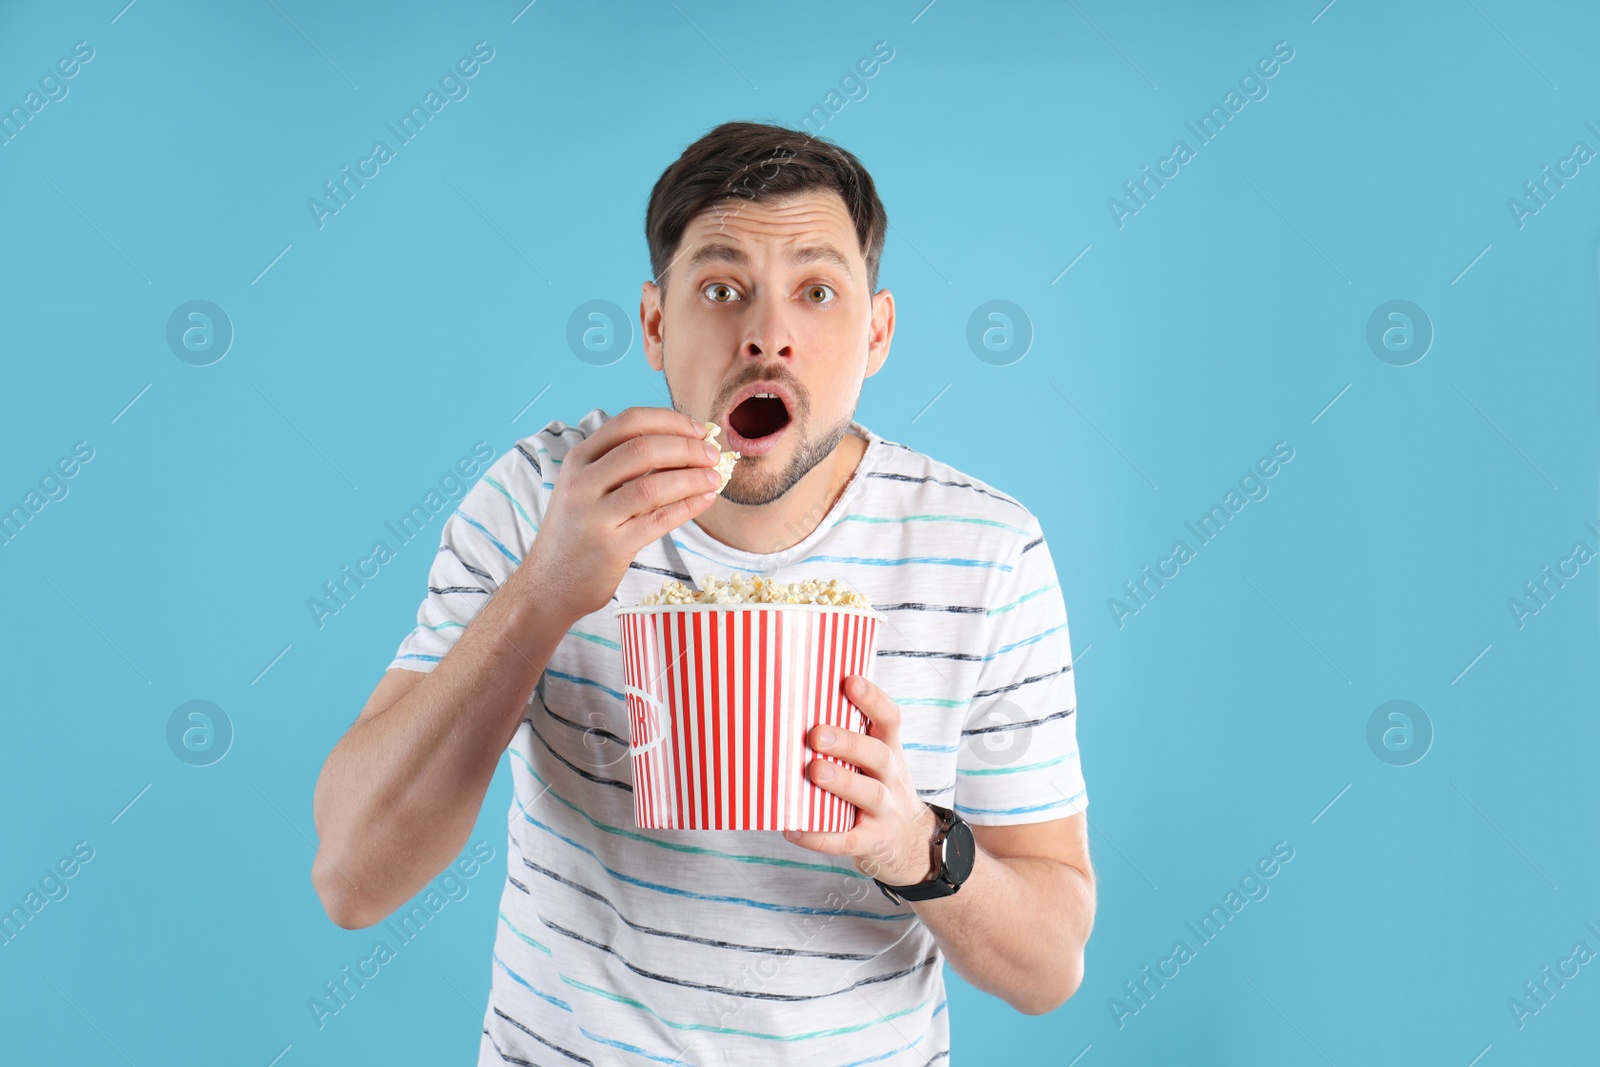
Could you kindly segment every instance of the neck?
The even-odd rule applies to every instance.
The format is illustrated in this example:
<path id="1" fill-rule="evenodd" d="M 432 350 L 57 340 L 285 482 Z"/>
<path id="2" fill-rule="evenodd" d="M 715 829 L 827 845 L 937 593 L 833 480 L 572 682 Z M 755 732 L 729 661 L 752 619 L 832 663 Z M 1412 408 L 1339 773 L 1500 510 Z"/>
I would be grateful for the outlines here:
<path id="1" fill-rule="evenodd" d="M 768 554 L 788 549 L 808 537 L 833 507 L 853 477 L 869 443 L 852 428 L 825 460 L 814 467 L 787 493 L 769 504 L 758 506 L 740 505 L 721 497 L 694 521 L 710 537 L 732 548 L 758 554 Z"/>

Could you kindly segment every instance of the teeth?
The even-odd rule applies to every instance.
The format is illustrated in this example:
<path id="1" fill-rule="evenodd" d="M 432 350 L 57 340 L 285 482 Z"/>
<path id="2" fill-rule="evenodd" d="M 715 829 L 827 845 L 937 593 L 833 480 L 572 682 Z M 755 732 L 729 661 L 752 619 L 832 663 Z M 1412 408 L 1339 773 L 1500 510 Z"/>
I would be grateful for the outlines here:
<path id="1" fill-rule="evenodd" d="M 752 395 L 752 396 L 763 398 L 777 398 L 775 394 L 767 392 L 760 392 Z"/>

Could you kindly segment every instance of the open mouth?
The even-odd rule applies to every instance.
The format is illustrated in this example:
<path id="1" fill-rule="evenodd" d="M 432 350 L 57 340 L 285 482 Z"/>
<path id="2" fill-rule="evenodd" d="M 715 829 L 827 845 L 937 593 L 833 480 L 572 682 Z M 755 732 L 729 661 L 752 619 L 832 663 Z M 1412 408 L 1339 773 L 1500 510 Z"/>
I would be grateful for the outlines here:
<path id="1" fill-rule="evenodd" d="M 755 443 L 778 433 L 790 423 L 791 417 L 783 401 L 773 394 L 761 393 L 747 398 L 731 411 L 728 418 L 730 429 L 746 442 Z"/>

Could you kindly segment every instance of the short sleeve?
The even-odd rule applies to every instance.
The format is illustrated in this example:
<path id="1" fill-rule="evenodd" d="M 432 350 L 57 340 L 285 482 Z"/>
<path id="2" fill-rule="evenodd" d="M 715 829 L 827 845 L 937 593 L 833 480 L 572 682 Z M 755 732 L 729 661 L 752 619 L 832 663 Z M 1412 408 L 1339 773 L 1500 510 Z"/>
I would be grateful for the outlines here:
<path id="1" fill-rule="evenodd" d="M 987 633 L 977 690 L 967 710 L 958 752 L 954 807 L 968 822 L 981 825 L 1012 825 L 1062 818 L 1086 809 L 1088 801 L 1077 744 L 1075 691 L 1071 646 L 1063 597 L 1051 555 L 1037 518 L 1030 515 L 1018 551 L 1010 558 L 1010 571 L 997 579 L 986 617 Z"/>
<path id="2" fill-rule="evenodd" d="M 491 596 L 512 574 L 534 542 L 553 483 L 548 452 L 540 448 L 540 436 L 524 439 L 496 460 L 462 499 L 443 525 L 437 552 L 429 570 L 427 593 L 418 610 L 416 627 L 403 638 L 389 667 L 428 672 L 440 661 Z"/>

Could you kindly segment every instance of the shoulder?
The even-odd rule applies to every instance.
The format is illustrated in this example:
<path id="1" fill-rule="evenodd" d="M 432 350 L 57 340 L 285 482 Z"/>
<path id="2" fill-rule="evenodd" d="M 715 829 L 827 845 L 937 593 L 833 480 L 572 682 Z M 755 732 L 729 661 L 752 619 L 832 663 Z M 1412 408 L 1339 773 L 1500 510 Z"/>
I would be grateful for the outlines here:
<path id="1" fill-rule="evenodd" d="M 593 408 L 574 424 L 554 419 L 534 433 L 519 439 L 495 461 L 490 470 L 491 475 L 523 482 L 534 482 L 547 491 L 551 489 L 561 464 L 570 450 L 589 436 L 611 417 L 601 408 Z"/>
<path id="2" fill-rule="evenodd" d="M 1038 520 L 1015 495 L 983 479 L 907 445 L 879 436 L 880 457 L 868 477 L 875 483 L 873 496 L 879 496 L 892 487 L 902 499 L 915 501 L 919 505 L 942 507 L 958 513 L 1017 527 L 1038 527 Z"/>
<path id="3" fill-rule="evenodd" d="M 878 459 L 869 472 L 863 504 L 877 514 L 917 519 L 904 525 L 949 545 L 953 556 L 988 560 L 991 570 L 1009 575 L 1023 556 L 1043 542 L 1041 522 L 1018 497 L 991 482 L 902 443 L 879 437 Z"/>
<path id="4" fill-rule="evenodd" d="M 563 459 L 566 453 L 593 433 L 611 417 L 602 409 L 597 407 L 592 409 L 576 422 L 570 424 L 561 420 L 552 420 L 535 433 L 519 440 L 516 444 L 538 455 L 547 455 L 557 460 Z M 518 449 L 514 446 L 513 453 Z"/>

